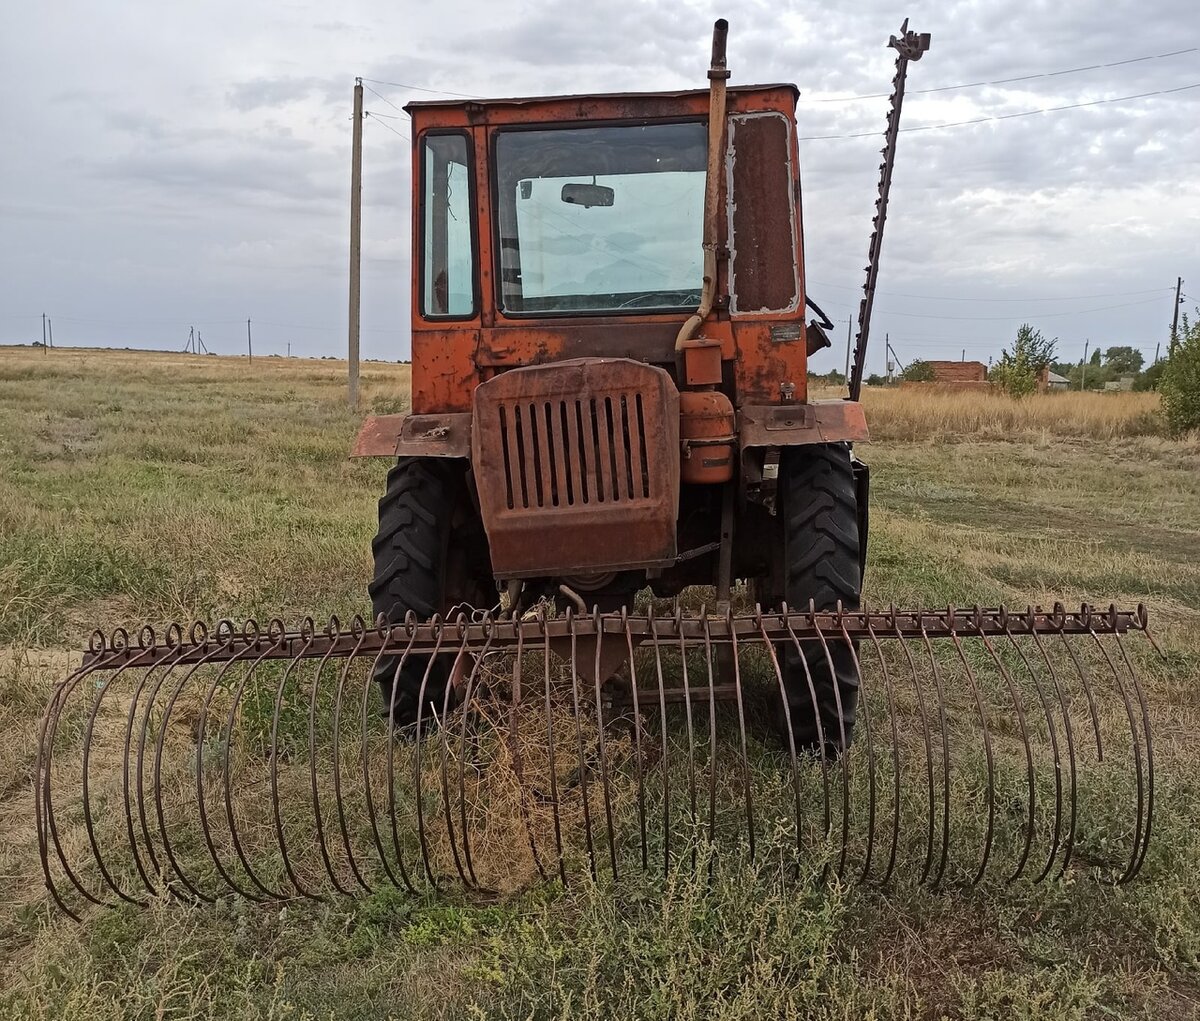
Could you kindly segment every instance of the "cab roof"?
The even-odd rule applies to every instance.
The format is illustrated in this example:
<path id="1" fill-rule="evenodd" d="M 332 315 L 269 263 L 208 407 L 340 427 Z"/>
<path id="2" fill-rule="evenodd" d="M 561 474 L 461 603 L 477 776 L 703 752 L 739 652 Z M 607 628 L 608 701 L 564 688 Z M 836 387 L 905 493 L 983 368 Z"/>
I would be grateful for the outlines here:
<path id="1" fill-rule="evenodd" d="M 459 98 L 447 100 L 422 100 L 408 102 L 403 109 L 407 112 L 423 109 L 485 107 L 516 107 L 545 103 L 591 101 L 608 101 L 623 102 L 643 100 L 686 100 L 709 95 L 708 88 L 670 91 L 581 94 L 573 94 L 491 99 L 473 99 Z M 794 101 L 800 94 L 799 88 L 791 83 L 728 86 L 727 90 L 729 94 L 764 92 L 779 90 L 790 90 Z"/>

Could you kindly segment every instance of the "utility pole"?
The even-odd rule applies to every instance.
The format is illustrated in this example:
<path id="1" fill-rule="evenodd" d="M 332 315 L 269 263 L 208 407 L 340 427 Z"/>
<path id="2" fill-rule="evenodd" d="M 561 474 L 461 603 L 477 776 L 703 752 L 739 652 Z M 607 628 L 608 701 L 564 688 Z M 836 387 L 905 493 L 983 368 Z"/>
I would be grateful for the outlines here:
<path id="1" fill-rule="evenodd" d="M 1177 284 L 1175 292 L 1175 299 L 1168 358 L 1173 357 L 1177 340 L 1177 332 L 1179 309 L 1182 300 L 1181 295 L 1182 278 L 1177 276 Z"/>
<path id="2" fill-rule="evenodd" d="M 1156 345 L 1156 349 L 1153 364 L 1158 363 L 1161 344 L 1159 341 Z"/>
<path id="3" fill-rule="evenodd" d="M 965 348 L 962 349 L 961 361 L 965 363 Z"/>
<path id="4" fill-rule="evenodd" d="M 289 358 L 291 357 L 290 352 L 290 342 L 287 342 L 287 357 Z"/>
<path id="5" fill-rule="evenodd" d="M 363 91 L 362 79 L 358 78 L 354 89 L 353 100 L 352 156 L 351 179 L 350 214 L 349 312 L 348 317 L 348 398 L 350 407 L 356 410 L 358 403 L 360 325 L 361 215 Z"/>
<path id="6" fill-rule="evenodd" d="M 43 338 L 43 347 L 44 353 L 48 353 L 47 340 L 47 327 L 46 323 L 47 317 L 45 313 L 42 314 Z"/>
<path id="7" fill-rule="evenodd" d="M 252 352 L 251 321 L 248 317 L 247 322 L 247 339 L 248 347 L 249 363 L 251 366 L 253 357 Z"/>
<path id="8" fill-rule="evenodd" d="M 193 354 L 200 354 L 206 351 L 205 345 L 203 344 L 201 332 L 197 329 L 196 336 L 196 340 Z"/>
<path id="9" fill-rule="evenodd" d="M 1088 348 L 1090 343 L 1090 339 L 1085 339 L 1085 349 L 1083 359 L 1081 362 L 1081 380 L 1080 391 L 1083 392 L 1086 376 L 1086 370 L 1088 358 Z"/>
<path id="10" fill-rule="evenodd" d="M 48 344 L 49 348 L 53 348 L 54 344 L 53 339 L 52 318 L 47 317 L 48 337 Z"/>

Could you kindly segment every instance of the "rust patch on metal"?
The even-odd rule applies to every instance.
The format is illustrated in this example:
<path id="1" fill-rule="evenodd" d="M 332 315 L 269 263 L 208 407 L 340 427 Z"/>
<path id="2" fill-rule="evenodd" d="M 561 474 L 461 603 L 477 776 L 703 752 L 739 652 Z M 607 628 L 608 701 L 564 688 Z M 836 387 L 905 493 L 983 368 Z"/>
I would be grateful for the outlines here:
<path id="1" fill-rule="evenodd" d="M 626 359 L 573 359 L 550 365 L 512 369 L 482 384 L 475 391 L 472 455 L 482 517 L 488 537 L 493 568 L 498 577 L 531 577 L 597 573 L 610 570 L 671 565 L 676 557 L 676 523 L 679 489 L 679 394 L 665 370 Z"/>
<path id="2" fill-rule="evenodd" d="M 383 456 L 416 456 L 466 458 L 470 456 L 471 442 L 471 416 L 468 412 L 447 414 L 417 415 L 400 414 L 369 416 L 362 425 L 351 452 L 351 457 Z"/>
<path id="3" fill-rule="evenodd" d="M 809 404 L 751 405 L 742 407 L 739 418 L 741 448 L 754 447 L 779 447 L 819 443 L 869 441 L 869 435 L 862 405 L 857 402 L 840 400 L 814 402 Z"/>

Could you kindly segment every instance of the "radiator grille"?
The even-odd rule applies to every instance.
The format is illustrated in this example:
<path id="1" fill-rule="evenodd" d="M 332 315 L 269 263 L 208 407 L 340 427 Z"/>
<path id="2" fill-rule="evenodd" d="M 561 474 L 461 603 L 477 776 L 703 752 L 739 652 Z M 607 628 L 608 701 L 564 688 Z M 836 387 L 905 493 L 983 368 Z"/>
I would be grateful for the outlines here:
<path id="1" fill-rule="evenodd" d="M 506 505 L 509 510 L 628 503 L 650 500 L 653 491 L 646 435 L 646 413 L 641 392 L 623 392 L 575 399 L 504 400 L 496 405 L 503 463 Z"/>

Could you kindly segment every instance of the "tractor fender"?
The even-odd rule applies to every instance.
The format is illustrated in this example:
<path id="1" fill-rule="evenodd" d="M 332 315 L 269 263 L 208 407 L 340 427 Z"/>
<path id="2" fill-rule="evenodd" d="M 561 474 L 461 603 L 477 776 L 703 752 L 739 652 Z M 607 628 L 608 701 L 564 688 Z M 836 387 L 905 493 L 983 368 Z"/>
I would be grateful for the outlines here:
<path id="1" fill-rule="evenodd" d="M 738 412 L 739 444 L 741 449 L 752 447 L 771 447 L 778 448 L 809 444 L 868 441 L 869 437 L 863 407 L 859 402 L 837 399 L 808 403 L 768 405 L 744 405 Z"/>
<path id="2" fill-rule="evenodd" d="M 471 449 L 471 412 L 459 413 L 415 415 L 406 414 L 373 415 L 364 419 L 349 456 L 356 458 L 373 456 L 469 458 Z"/>

